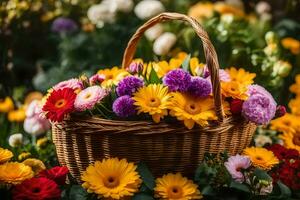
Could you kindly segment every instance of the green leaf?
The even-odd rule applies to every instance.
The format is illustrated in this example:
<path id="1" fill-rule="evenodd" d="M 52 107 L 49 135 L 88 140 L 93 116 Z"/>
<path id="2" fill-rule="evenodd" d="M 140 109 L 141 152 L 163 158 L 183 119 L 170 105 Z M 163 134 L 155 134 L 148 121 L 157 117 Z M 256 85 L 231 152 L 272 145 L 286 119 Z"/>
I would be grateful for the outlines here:
<path id="1" fill-rule="evenodd" d="M 141 176 L 144 184 L 152 191 L 155 186 L 155 180 L 152 174 L 148 168 L 145 163 L 141 162 L 138 165 L 137 170 L 138 172 Z"/>
<path id="2" fill-rule="evenodd" d="M 132 199 L 133 200 L 154 200 L 154 199 L 150 194 L 142 193 L 138 193 L 134 195 Z"/>
<path id="3" fill-rule="evenodd" d="M 250 191 L 249 187 L 243 184 L 233 181 L 230 183 L 230 188 L 236 189 L 244 192 L 250 193 Z"/>
<path id="4" fill-rule="evenodd" d="M 204 187 L 203 188 L 201 192 L 202 195 L 208 196 L 212 196 L 216 195 L 216 194 L 213 189 L 210 185 Z"/>
<path id="5" fill-rule="evenodd" d="M 150 83 L 161 83 L 161 81 L 158 76 L 155 70 L 152 68 L 150 73 L 149 80 Z"/>
<path id="6" fill-rule="evenodd" d="M 182 64 L 182 69 L 188 72 L 190 71 L 190 64 L 189 66 L 191 57 L 190 53 L 185 59 Z"/>
<path id="7" fill-rule="evenodd" d="M 280 191 L 280 196 L 278 197 L 285 199 L 283 198 L 287 198 L 291 197 L 291 190 L 288 188 L 290 187 L 288 187 L 280 181 L 279 182 L 278 180 L 277 185 Z"/>
<path id="8" fill-rule="evenodd" d="M 261 169 L 257 168 L 254 170 L 254 174 L 259 180 L 263 180 L 272 181 L 272 180 L 271 176 L 268 175 L 266 171 L 265 171 Z"/>
<path id="9" fill-rule="evenodd" d="M 79 185 L 73 185 L 70 190 L 69 197 L 69 199 L 76 200 L 82 200 L 87 199 L 88 195 L 88 193 Z"/>

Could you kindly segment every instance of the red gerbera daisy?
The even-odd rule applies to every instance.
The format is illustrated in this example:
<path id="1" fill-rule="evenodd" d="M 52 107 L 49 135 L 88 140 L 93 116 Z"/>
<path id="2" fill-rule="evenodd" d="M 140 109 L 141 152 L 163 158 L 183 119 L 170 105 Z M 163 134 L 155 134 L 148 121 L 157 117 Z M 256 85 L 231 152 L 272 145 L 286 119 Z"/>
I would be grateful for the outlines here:
<path id="1" fill-rule="evenodd" d="M 47 170 L 45 170 L 39 173 L 40 178 L 41 177 L 45 177 L 54 181 L 59 185 L 64 185 L 66 180 L 66 177 L 69 172 L 68 168 L 64 166 L 63 167 L 57 166 Z"/>
<path id="2" fill-rule="evenodd" d="M 13 200 L 25 200 L 23 199 L 30 200 L 56 200 L 60 199 L 61 195 L 61 191 L 58 186 L 55 182 L 49 179 L 42 177 L 40 178 L 32 178 L 24 181 L 20 184 L 15 186 L 12 192 L 13 196 Z"/>
<path id="3" fill-rule="evenodd" d="M 73 89 L 69 88 L 65 88 L 63 89 L 55 90 L 51 93 L 43 107 L 43 111 L 47 112 L 46 113 L 46 117 L 52 121 L 56 121 L 59 122 L 63 120 L 66 114 L 71 113 L 74 109 L 74 103 L 76 96 L 76 95 Z"/>

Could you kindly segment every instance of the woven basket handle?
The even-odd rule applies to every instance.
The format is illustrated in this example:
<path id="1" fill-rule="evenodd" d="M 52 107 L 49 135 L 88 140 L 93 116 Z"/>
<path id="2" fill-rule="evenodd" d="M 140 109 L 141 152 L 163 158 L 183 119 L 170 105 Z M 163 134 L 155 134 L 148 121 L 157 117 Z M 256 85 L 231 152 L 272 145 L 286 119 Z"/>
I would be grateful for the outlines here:
<path id="1" fill-rule="evenodd" d="M 172 20 L 178 20 L 188 22 L 193 28 L 202 41 L 206 60 L 206 64 L 210 72 L 213 91 L 214 103 L 217 116 L 220 121 L 222 121 L 223 117 L 222 99 L 221 95 L 219 75 L 219 65 L 217 55 L 215 49 L 210 40 L 206 31 L 202 27 L 194 18 L 187 16 L 183 14 L 175 13 L 170 13 L 166 12 L 158 15 L 149 20 L 139 28 L 131 38 L 127 45 L 123 56 L 122 67 L 126 70 L 131 63 L 136 50 L 137 44 L 139 40 L 142 36 L 145 31 L 156 24 L 163 21 Z"/>

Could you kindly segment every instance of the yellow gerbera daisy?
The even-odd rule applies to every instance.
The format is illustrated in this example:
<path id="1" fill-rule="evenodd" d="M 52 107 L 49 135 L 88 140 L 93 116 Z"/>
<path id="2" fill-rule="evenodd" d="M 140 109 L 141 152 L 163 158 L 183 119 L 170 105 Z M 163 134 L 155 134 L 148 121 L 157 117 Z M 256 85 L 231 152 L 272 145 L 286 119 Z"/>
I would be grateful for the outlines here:
<path id="1" fill-rule="evenodd" d="M 105 80 L 100 84 L 104 87 L 109 87 L 113 85 L 117 85 L 119 81 L 123 79 L 126 76 L 130 74 L 125 70 L 117 67 L 112 67 L 114 68 L 108 69 L 99 70 L 97 73 L 105 76 Z"/>
<path id="2" fill-rule="evenodd" d="M 275 119 L 270 122 L 270 127 L 273 131 L 274 130 L 281 132 L 295 132 L 295 130 L 300 128 L 300 117 L 289 113 L 287 113 L 283 116 Z"/>
<path id="3" fill-rule="evenodd" d="M 299 116 L 300 116 L 300 97 L 297 97 L 297 98 L 290 100 L 289 104 L 288 104 L 290 109 L 291 109 L 292 114 Z"/>
<path id="4" fill-rule="evenodd" d="M 0 182 L 2 182 L 17 185 L 15 184 L 19 184 L 25 180 L 33 177 L 34 174 L 31 168 L 31 167 L 28 166 L 22 163 L 12 162 L 7 162 L 7 163 L 0 165 Z"/>
<path id="5" fill-rule="evenodd" d="M 177 59 L 173 58 L 171 59 L 170 59 L 169 63 L 166 61 L 162 61 L 155 63 L 155 62 L 151 64 L 153 64 L 153 68 L 156 72 L 159 78 L 161 78 L 170 71 L 176 69 L 180 67 L 182 63 L 182 61 L 181 59 Z"/>
<path id="6" fill-rule="evenodd" d="M 289 89 L 290 89 L 290 91 L 298 96 L 300 96 L 300 74 L 298 75 L 297 75 L 295 79 L 296 83 L 291 85 Z"/>
<path id="7" fill-rule="evenodd" d="M 290 133 L 292 132 L 286 133 L 281 134 L 283 135 L 279 135 L 279 138 L 283 140 L 284 146 L 289 149 L 289 148 L 291 149 L 295 149 L 299 151 L 300 154 L 300 131 L 297 130 L 295 133 Z"/>
<path id="8" fill-rule="evenodd" d="M 101 162 L 97 161 L 89 166 L 83 174 L 81 178 L 84 183 L 82 185 L 89 193 L 93 193 L 97 194 L 100 198 L 102 197 L 112 199 L 125 199 L 126 197 L 133 196 L 134 193 L 138 192 L 140 184 L 142 182 L 138 173 L 136 170 L 137 166 L 130 162 L 125 159 L 120 160 L 117 158 L 113 158 L 111 159 L 105 159 Z"/>
<path id="9" fill-rule="evenodd" d="M 7 149 L 0 148 L 0 164 L 8 161 L 13 157 L 13 153 Z"/>
<path id="10" fill-rule="evenodd" d="M 256 76 L 256 74 L 254 73 L 250 73 L 244 70 L 243 68 L 237 69 L 233 67 L 229 68 L 231 69 L 226 69 L 230 77 L 231 81 L 235 81 L 243 85 L 247 85 L 247 86 L 253 83 L 255 81 L 253 80 Z"/>
<path id="11" fill-rule="evenodd" d="M 16 110 L 13 110 L 8 113 L 8 120 L 11 122 L 22 122 L 24 121 L 26 117 L 25 112 L 25 108 L 23 107 L 20 108 Z"/>
<path id="12" fill-rule="evenodd" d="M 33 169 L 34 174 L 37 174 L 42 171 L 46 169 L 46 168 L 43 162 L 40 160 L 32 158 L 27 158 L 29 159 L 24 160 L 22 163 L 30 167 L 31 167 L 32 171 Z"/>
<path id="13" fill-rule="evenodd" d="M 168 173 L 170 174 L 165 175 L 161 178 L 156 179 L 156 186 L 154 189 L 156 198 L 168 200 L 184 200 L 201 199 L 203 198 L 199 190 L 198 189 L 196 184 L 184 177 L 179 173 L 174 174 Z"/>
<path id="14" fill-rule="evenodd" d="M 264 170 L 268 170 L 272 169 L 273 166 L 279 163 L 279 161 L 277 157 L 273 154 L 273 152 L 261 147 L 250 147 L 245 149 L 244 148 L 243 154 L 249 157 L 251 161 L 254 166 L 260 168 Z"/>
<path id="15" fill-rule="evenodd" d="M 282 46 L 287 49 L 291 51 L 291 53 L 296 55 L 300 53 L 300 41 L 290 37 L 288 37 L 281 40 L 281 42 Z"/>
<path id="16" fill-rule="evenodd" d="M 212 98 L 196 98 L 189 95 L 180 93 L 178 92 L 174 92 L 173 94 L 172 92 L 172 97 L 170 103 L 168 107 L 170 110 L 170 114 L 178 119 L 183 121 L 185 125 L 188 129 L 192 129 L 194 127 L 195 123 L 199 124 L 200 126 L 204 126 L 208 125 L 208 120 L 217 120 L 217 117 L 215 111 L 214 102 Z M 224 102 L 224 109 L 227 114 L 229 110 L 229 106 L 228 103 Z"/>
<path id="17" fill-rule="evenodd" d="M 239 83 L 241 82 L 235 81 L 231 81 L 229 82 L 222 82 L 221 85 L 221 91 L 223 96 L 227 97 L 231 97 L 235 99 L 237 99 L 246 100 L 248 97 L 247 92 L 248 90 L 246 85 Z"/>
<path id="18" fill-rule="evenodd" d="M 14 105 L 13 100 L 9 97 L 5 97 L 5 99 L 0 99 L 0 112 L 5 113 L 6 113 L 14 109 Z"/>
<path id="19" fill-rule="evenodd" d="M 137 106 L 138 114 L 143 113 L 147 113 L 151 115 L 154 122 L 159 123 L 161 118 L 162 118 L 168 114 L 167 109 L 169 101 L 169 100 L 171 96 L 172 95 L 168 94 L 168 89 L 161 84 L 150 84 L 150 85 L 140 88 L 133 96 L 133 100 L 136 102 L 133 104 Z"/>

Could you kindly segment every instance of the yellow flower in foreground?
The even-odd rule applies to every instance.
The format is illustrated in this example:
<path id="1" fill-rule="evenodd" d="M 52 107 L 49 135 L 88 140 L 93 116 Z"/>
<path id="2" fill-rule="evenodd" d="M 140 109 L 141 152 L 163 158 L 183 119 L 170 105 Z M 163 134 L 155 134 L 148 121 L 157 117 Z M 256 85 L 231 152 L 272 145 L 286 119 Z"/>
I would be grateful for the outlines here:
<path id="1" fill-rule="evenodd" d="M 254 81 L 253 79 L 257 76 L 256 75 L 255 73 L 251 73 L 244 70 L 243 68 L 237 69 L 233 67 L 229 68 L 231 69 L 226 69 L 230 77 L 231 81 L 235 81 L 243 85 L 249 85 L 255 82 Z"/>
<path id="2" fill-rule="evenodd" d="M 292 114 L 294 114 L 298 116 L 300 116 L 300 97 L 298 97 L 295 99 L 290 100 L 289 104 L 288 104 L 290 109 L 291 109 Z M 299 119 L 300 121 L 300 118 Z"/>
<path id="3" fill-rule="evenodd" d="M 247 91 L 248 91 L 247 86 L 240 83 L 236 81 L 231 81 L 229 82 L 222 82 L 221 85 L 221 89 L 222 95 L 224 95 L 226 97 L 231 97 L 235 99 L 247 100 L 246 99 L 248 98 Z"/>
<path id="4" fill-rule="evenodd" d="M 178 59 L 171 58 L 173 59 L 170 59 L 169 63 L 166 61 L 161 61 L 156 63 L 152 63 L 153 65 L 153 67 L 157 74 L 159 78 L 161 78 L 170 71 L 176 69 L 180 67 L 182 63 L 182 60 Z"/>
<path id="5" fill-rule="evenodd" d="M 40 160 L 32 158 L 27 158 L 29 159 L 24 160 L 22 163 L 30 167 L 31 167 L 32 171 L 33 169 L 34 174 L 37 174 L 42 171 L 46 169 L 46 168 L 43 162 Z"/>
<path id="6" fill-rule="evenodd" d="M 205 64 L 199 62 L 199 59 L 196 57 L 194 57 L 190 59 L 190 69 L 192 73 L 192 75 L 196 76 L 200 76 L 203 72 Z"/>
<path id="7" fill-rule="evenodd" d="M 102 197 L 110 199 L 125 199 L 130 196 L 139 191 L 139 187 L 142 182 L 138 173 L 136 170 L 137 166 L 130 162 L 125 159 L 120 160 L 117 158 L 110 159 L 103 159 L 103 162 L 97 161 L 88 167 L 81 177 L 82 181 L 85 182 L 81 185 L 90 193 L 96 193 L 100 198 Z"/>
<path id="8" fill-rule="evenodd" d="M 288 37 L 281 40 L 282 47 L 283 46 L 285 48 L 290 50 L 292 54 L 295 54 L 296 55 L 300 53 L 300 41 L 290 37 Z"/>
<path id="9" fill-rule="evenodd" d="M 18 155 L 18 160 L 21 161 L 26 159 L 30 157 L 31 157 L 31 153 L 29 152 L 23 152 Z"/>
<path id="10" fill-rule="evenodd" d="M 279 118 L 277 118 L 271 121 L 270 124 L 271 126 L 269 127 L 273 130 L 275 130 L 281 132 L 295 132 L 295 130 L 300 128 L 300 117 L 289 113 L 286 113 L 285 115 Z"/>
<path id="11" fill-rule="evenodd" d="M 105 76 L 105 80 L 103 81 L 101 85 L 104 87 L 108 87 L 113 85 L 117 85 L 119 81 L 123 79 L 123 78 L 129 74 L 126 70 L 116 67 L 112 67 L 114 68 L 108 69 L 99 70 L 97 73 Z"/>
<path id="12" fill-rule="evenodd" d="M 293 133 L 284 133 L 281 135 L 279 135 L 279 138 L 283 140 L 284 146 L 289 149 L 289 148 L 292 149 L 298 150 L 300 154 L 300 130 Z"/>
<path id="13" fill-rule="evenodd" d="M 161 118 L 162 118 L 168 114 L 167 109 L 168 104 L 171 96 L 168 92 L 168 88 L 163 86 L 162 84 L 150 84 L 150 85 L 140 88 L 135 94 L 134 92 L 133 100 L 136 102 L 133 104 L 137 106 L 138 114 L 143 113 L 147 113 L 151 115 L 154 122 L 159 123 Z"/>
<path id="14" fill-rule="evenodd" d="M 13 157 L 13 153 L 7 149 L 0 148 L 0 164 L 8 161 Z"/>
<path id="15" fill-rule="evenodd" d="M 10 111 L 8 114 L 8 120 L 11 122 L 22 122 L 24 121 L 26 117 L 25 113 L 25 109 L 26 108 L 22 107 L 16 110 Z"/>
<path id="16" fill-rule="evenodd" d="M 6 99 L 0 99 L 0 112 L 6 113 L 14 109 L 14 105 L 13 100 L 9 97 L 4 98 Z"/>
<path id="17" fill-rule="evenodd" d="M 174 174 L 168 173 L 170 174 L 165 175 L 161 178 L 156 179 L 156 186 L 154 189 L 155 193 L 155 197 L 159 199 L 172 200 L 184 200 L 201 199 L 203 198 L 199 190 L 198 189 L 196 184 L 181 175 L 180 173 Z"/>
<path id="18" fill-rule="evenodd" d="M 272 169 L 273 166 L 279 163 L 279 161 L 277 157 L 273 154 L 273 152 L 261 147 L 250 147 L 245 149 L 244 148 L 243 154 L 249 157 L 251 161 L 254 166 L 260 168 L 264 170 L 268 170 Z"/>
<path id="19" fill-rule="evenodd" d="M 31 168 L 31 167 L 28 166 L 22 163 L 13 162 L 10 162 L 0 165 L 0 182 L 2 182 L 17 185 L 15 184 L 19 184 L 25 180 L 33 177 L 34 174 Z"/>
<path id="20" fill-rule="evenodd" d="M 297 75 L 295 79 L 296 83 L 290 86 L 290 88 L 289 88 L 291 92 L 297 94 L 295 95 L 300 96 L 300 74 L 298 75 Z"/>
<path id="21" fill-rule="evenodd" d="M 208 2 L 199 2 L 191 7 L 188 12 L 188 15 L 200 21 L 200 22 L 205 19 L 213 16 L 214 9 L 214 5 L 212 3 Z"/>

